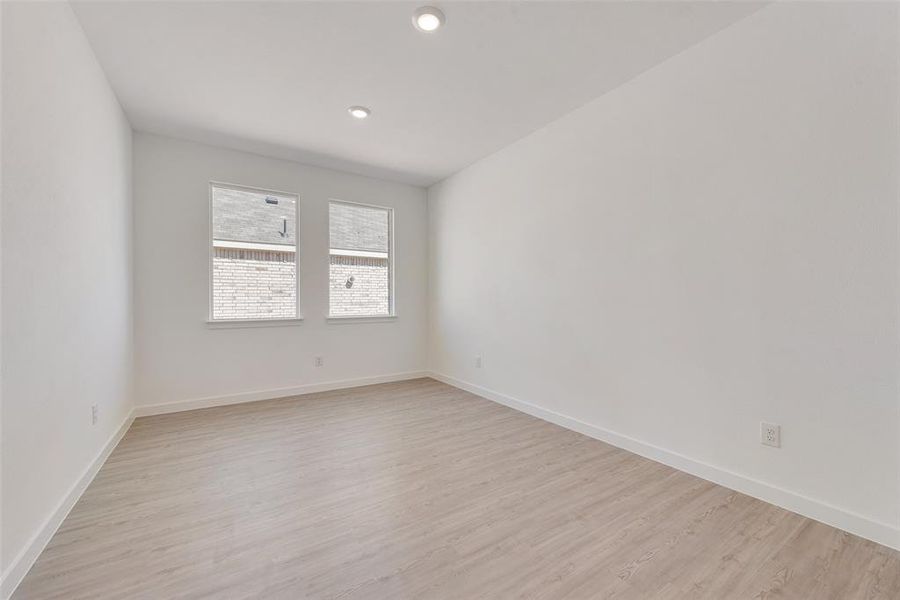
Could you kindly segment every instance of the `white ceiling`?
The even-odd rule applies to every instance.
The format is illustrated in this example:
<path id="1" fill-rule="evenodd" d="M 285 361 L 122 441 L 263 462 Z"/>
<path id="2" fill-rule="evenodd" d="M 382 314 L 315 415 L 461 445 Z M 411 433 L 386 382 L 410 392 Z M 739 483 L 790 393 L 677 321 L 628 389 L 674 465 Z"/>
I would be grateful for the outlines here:
<path id="1" fill-rule="evenodd" d="M 431 184 L 582 105 L 758 9 L 760 4 L 737 2 L 438 2 L 448 18 L 445 27 L 432 34 L 420 33 L 410 24 L 413 9 L 429 2 L 90 2 L 77 2 L 74 9 L 134 128 L 419 185 Z M 372 115 L 363 122 L 349 117 L 346 108 L 357 103 L 372 108 Z"/>

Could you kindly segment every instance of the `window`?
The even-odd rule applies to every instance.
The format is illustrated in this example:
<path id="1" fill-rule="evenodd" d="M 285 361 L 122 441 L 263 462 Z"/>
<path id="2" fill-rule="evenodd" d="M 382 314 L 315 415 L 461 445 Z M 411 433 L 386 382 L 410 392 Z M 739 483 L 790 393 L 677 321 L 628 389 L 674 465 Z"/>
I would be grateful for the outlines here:
<path id="1" fill-rule="evenodd" d="M 213 183 L 211 187 L 211 284 L 210 301 L 211 321 L 275 319 L 298 319 L 298 238 L 297 233 L 298 195 Z"/>
<path id="2" fill-rule="evenodd" d="M 331 317 L 372 317 L 393 315 L 393 290 L 392 239 L 393 214 L 392 209 L 337 201 L 330 201 L 329 208 L 330 260 L 329 273 L 330 304 L 329 313 Z"/>

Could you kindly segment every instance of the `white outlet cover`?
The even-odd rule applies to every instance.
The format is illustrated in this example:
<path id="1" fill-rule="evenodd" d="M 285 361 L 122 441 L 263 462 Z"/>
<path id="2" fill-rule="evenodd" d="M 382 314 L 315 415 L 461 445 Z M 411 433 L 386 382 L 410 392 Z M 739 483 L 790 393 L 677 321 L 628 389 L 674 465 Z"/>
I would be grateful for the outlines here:
<path id="1" fill-rule="evenodd" d="M 777 448 L 781 446 L 781 438 L 780 425 L 765 422 L 761 422 L 760 427 L 760 442 L 765 445 Z"/>
<path id="2" fill-rule="evenodd" d="M 483 358 L 479 355 L 475 357 L 474 364 L 476 368 L 482 368 L 483 363 L 482 359 Z"/>

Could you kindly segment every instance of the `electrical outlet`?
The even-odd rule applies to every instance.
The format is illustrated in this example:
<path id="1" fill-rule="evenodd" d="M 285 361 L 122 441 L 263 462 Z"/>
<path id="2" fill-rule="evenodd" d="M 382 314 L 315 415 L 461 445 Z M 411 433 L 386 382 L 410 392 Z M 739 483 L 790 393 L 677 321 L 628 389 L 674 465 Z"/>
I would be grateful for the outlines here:
<path id="1" fill-rule="evenodd" d="M 91 413 L 92 425 L 97 425 L 99 418 L 99 405 L 95 404 L 91 406 Z"/>
<path id="2" fill-rule="evenodd" d="M 781 445 L 781 440 L 780 425 L 763 422 L 761 422 L 760 433 L 760 440 L 763 445 L 779 448 Z"/>
<path id="3" fill-rule="evenodd" d="M 482 368 L 483 363 L 482 361 L 482 357 L 481 355 L 477 355 L 474 359 L 474 364 L 475 368 Z"/>
<path id="4" fill-rule="evenodd" d="M 315 367 L 323 367 L 324 365 L 324 358 L 321 356 L 316 356 L 315 359 Z"/>

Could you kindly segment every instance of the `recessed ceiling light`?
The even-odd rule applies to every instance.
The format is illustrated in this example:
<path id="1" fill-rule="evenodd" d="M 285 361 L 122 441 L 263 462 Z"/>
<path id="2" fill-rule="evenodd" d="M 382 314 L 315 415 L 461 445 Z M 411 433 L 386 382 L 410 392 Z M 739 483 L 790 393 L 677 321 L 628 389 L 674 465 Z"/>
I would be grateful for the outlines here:
<path id="1" fill-rule="evenodd" d="M 416 10 L 413 15 L 413 23 L 418 30 L 428 32 L 434 31 L 440 27 L 445 23 L 445 17 L 442 11 L 434 7 L 426 6 Z"/>
<path id="2" fill-rule="evenodd" d="M 369 108 L 362 106 L 352 106 L 348 108 L 348 112 L 354 117 L 358 119 L 364 119 L 369 116 L 371 112 Z"/>

